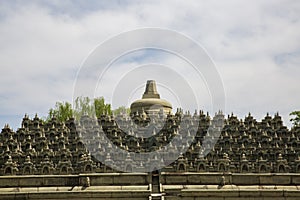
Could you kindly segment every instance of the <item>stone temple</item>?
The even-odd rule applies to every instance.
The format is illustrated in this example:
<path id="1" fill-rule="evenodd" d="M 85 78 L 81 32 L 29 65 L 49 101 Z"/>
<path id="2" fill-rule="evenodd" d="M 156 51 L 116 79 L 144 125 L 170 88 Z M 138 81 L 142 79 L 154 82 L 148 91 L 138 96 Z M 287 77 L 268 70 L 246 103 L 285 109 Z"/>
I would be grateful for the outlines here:
<path id="1" fill-rule="evenodd" d="M 131 105 L 130 107 L 131 111 L 131 113 L 141 113 L 145 112 L 148 114 L 156 114 L 160 111 L 161 111 L 166 114 L 170 113 L 172 110 L 172 105 L 168 102 L 166 100 L 160 99 L 160 96 L 157 91 L 156 84 L 154 80 L 149 80 L 148 82 L 147 80 L 146 88 L 144 93 L 142 99 L 134 101 Z"/>
<path id="2" fill-rule="evenodd" d="M 212 116 L 200 110 L 192 114 L 178 109 L 175 114 L 170 113 L 172 106 L 167 101 L 161 100 L 154 81 L 148 81 L 143 98 L 134 102 L 131 106 L 131 117 L 122 114 L 115 116 L 104 115 L 97 119 L 85 115 L 78 121 L 72 118 L 64 123 L 54 118 L 45 123 L 37 116 L 31 119 L 26 114 L 22 121 L 21 127 L 14 131 L 6 124 L 0 134 L 0 199 L 136 199 L 209 199 L 214 200 L 245 199 L 300 199 L 300 127 L 286 128 L 278 112 L 273 116 L 267 115 L 260 121 L 256 120 L 250 113 L 243 119 L 239 119 L 233 114 L 225 116 L 221 111 Z M 144 158 L 137 153 L 156 151 L 163 148 L 168 144 L 173 147 L 159 157 Z M 149 172 L 145 172 L 145 166 L 172 161 L 162 168 Z M 120 171 L 99 161 L 103 160 L 107 163 L 114 159 L 114 165 L 123 167 Z M 152 135 L 146 138 L 138 137 L 147 126 Z M 109 147 L 109 152 L 102 142 L 106 136 L 114 145 Z M 186 151 L 177 157 L 175 151 L 186 146 Z M 185 142 L 189 135 L 194 135 L 191 144 Z M 116 148 L 124 149 L 127 153 L 114 153 Z M 122 130 L 121 126 L 131 130 L 129 134 Z M 165 122 L 162 126 L 158 121 L 164 117 Z M 130 129 L 141 124 L 142 129 Z M 220 131 L 220 135 L 216 139 L 216 131 Z M 210 147 L 207 153 L 203 147 Z M 177 147 L 178 142 L 183 145 Z"/>

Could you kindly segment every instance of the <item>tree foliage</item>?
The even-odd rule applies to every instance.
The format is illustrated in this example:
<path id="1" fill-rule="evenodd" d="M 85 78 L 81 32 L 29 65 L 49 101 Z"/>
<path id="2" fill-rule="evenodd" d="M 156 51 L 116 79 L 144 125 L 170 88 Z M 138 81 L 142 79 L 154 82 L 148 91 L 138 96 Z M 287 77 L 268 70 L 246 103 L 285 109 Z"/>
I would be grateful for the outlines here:
<path id="1" fill-rule="evenodd" d="M 293 126 L 299 126 L 300 124 L 300 111 L 294 111 L 290 113 L 290 116 L 295 116 L 289 120 L 293 123 Z"/>
<path id="2" fill-rule="evenodd" d="M 94 105 L 96 117 L 98 118 L 102 115 L 111 115 L 112 113 L 111 106 L 110 104 L 106 104 L 104 99 L 105 98 L 102 97 L 94 99 Z"/>
<path id="3" fill-rule="evenodd" d="M 110 115 L 112 114 L 111 105 L 106 103 L 104 97 L 100 97 L 92 99 L 91 99 L 88 97 L 77 97 L 75 100 L 75 109 L 74 111 L 76 120 L 77 118 L 78 120 L 81 116 L 86 115 L 99 118 L 102 115 Z"/>
<path id="4" fill-rule="evenodd" d="M 53 117 L 56 117 L 59 121 L 63 121 L 64 122 L 73 116 L 74 112 L 73 113 L 72 105 L 70 103 L 66 102 L 56 102 L 55 107 L 50 109 L 48 115 L 47 120 L 49 120 Z"/>
<path id="5" fill-rule="evenodd" d="M 92 103 L 92 100 L 88 97 L 78 97 L 75 99 L 74 112 L 74 116 L 77 120 L 78 119 L 82 116 L 85 115 L 91 116 L 94 115 L 95 108 L 94 107 Z"/>
<path id="6" fill-rule="evenodd" d="M 71 103 L 65 102 L 56 102 L 55 107 L 50 109 L 48 113 L 47 120 L 49 120 L 53 117 L 55 117 L 59 120 L 63 122 L 67 121 L 69 118 L 73 117 L 76 119 L 80 119 L 81 116 L 86 115 L 99 118 L 103 115 L 119 114 L 124 112 L 128 113 L 129 109 L 122 106 L 118 108 L 114 111 L 112 111 L 111 106 L 110 104 L 105 103 L 105 99 L 102 97 L 91 99 L 88 97 L 77 97 L 74 102 L 74 110 L 72 107 Z"/>
<path id="7" fill-rule="evenodd" d="M 113 109 L 113 114 L 116 115 L 125 114 L 129 115 L 130 113 L 130 108 L 126 108 L 125 106 L 120 106 L 120 107 L 114 110 Z"/>

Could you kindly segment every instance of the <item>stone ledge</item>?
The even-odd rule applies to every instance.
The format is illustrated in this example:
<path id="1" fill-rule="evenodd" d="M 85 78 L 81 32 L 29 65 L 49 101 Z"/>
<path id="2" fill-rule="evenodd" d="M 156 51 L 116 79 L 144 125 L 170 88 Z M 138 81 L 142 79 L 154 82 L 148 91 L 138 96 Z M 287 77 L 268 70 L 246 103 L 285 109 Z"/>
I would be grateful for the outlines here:
<path id="1" fill-rule="evenodd" d="M 300 191 L 297 186 L 269 186 L 271 185 L 261 186 L 258 185 L 254 186 L 244 186 L 226 185 L 222 187 L 215 185 L 163 185 L 162 188 L 163 192 L 170 194 L 175 194 L 190 197 L 194 196 L 195 197 L 199 196 L 204 197 L 209 197 L 213 196 L 220 197 L 218 196 L 231 197 L 270 197 L 284 197 L 298 197 L 300 200 Z"/>
<path id="2" fill-rule="evenodd" d="M 64 191 L 32 192 L 11 192 L 7 193 L 7 192 L 0 193 L 0 200 L 17 199 L 70 199 L 74 199 L 105 198 L 133 198 L 131 199 L 139 198 L 143 198 L 148 199 L 150 192 L 149 190 L 137 190 L 133 191 L 129 190 L 117 190 L 113 191 L 112 190 L 108 191 Z"/>
<path id="3" fill-rule="evenodd" d="M 14 194 L 23 193 L 32 193 L 53 192 L 58 192 L 56 193 L 63 192 L 82 192 L 91 191 L 91 192 L 98 191 L 100 192 L 105 191 L 103 192 L 111 191 L 113 192 L 118 191 L 135 191 L 133 192 L 140 191 L 150 191 L 149 189 L 149 185 L 145 185 L 141 186 L 142 185 L 137 185 L 135 186 L 95 186 L 85 187 L 81 186 L 69 187 L 33 187 L 13 188 L 0 188 L 0 194 L 7 193 L 16 193 Z"/>
<path id="4" fill-rule="evenodd" d="M 181 185 L 189 184 L 216 185 L 220 184 L 222 176 L 225 176 L 225 184 L 244 185 L 300 185 L 300 174 L 292 173 L 288 173 L 284 174 L 280 173 L 266 173 L 262 174 L 254 173 L 223 173 L 193 172 L 182 172 L 184 173 L 176 172 L 161 172 L 161 184 L 183 184 Z"/>
<path id="5" fill-rule="evenodd" d="M 18 176 L 0 176 L 0 188 L 7 187 L 29 187 L 58 186 L 56 187 L 63 186 L 75 186 L 80 184 L 79 179 L 83 177 L 89 177 L 91 185 L 148 185 L 150 182 L 149 173 L 100 173 L 98 174 L 90 174 L 68 175 L 40 175 Z"/>

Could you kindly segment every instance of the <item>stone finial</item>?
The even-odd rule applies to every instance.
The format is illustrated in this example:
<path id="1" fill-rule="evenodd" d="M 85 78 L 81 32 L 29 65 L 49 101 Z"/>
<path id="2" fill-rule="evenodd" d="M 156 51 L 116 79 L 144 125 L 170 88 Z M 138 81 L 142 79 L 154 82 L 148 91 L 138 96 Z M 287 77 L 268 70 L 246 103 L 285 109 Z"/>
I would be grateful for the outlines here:
<path id="1" fill-rule="evenodd" d="M 147 98 L 158 98 L 159 100 L 160 96 L 157 91 L 156 84 L 157 83 L 153 80 L 148 80 L 147 82 L 145 91 L 142 98 L 144 99 Z"/>
<path id="2" fill-rule="evenodd" d="M 49 156 L 47 154 L 44 158 L 45 163 L 46 162 L 49 162 L 50 160 Z"/>
<path id="3" fill-rule="evenodd" d="M 244 161 L 248 160 L 246 158 L 246 156 L 243 152 L 242 156 L 242 160 Z"/>
<path id="4" fill-rule="evenodd" d="M 31 161 L 30 156 L 27 156 L 25 159 L 25 163 L 30 163 Z"/>

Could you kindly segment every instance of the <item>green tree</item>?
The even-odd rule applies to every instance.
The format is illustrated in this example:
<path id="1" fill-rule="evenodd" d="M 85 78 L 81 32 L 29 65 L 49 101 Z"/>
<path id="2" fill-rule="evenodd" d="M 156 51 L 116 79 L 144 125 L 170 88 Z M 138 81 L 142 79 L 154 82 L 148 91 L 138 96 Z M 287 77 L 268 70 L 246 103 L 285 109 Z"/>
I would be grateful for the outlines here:
<path id="1" fill-rule="evenodd" d="M 74 114 L 76 119 L 79 119 L 81 116 L 86 115 L 91 116 L 95 113 L 95 109 L 90 98 L 88 97 L 78 97 L 75 99 Z"/>
<path id="2" fill-rule="evenodd" d="M 56 102 L 55 107 L 50 109 L 48 115 L 47 120 L 49 120 L 53 117 L 55 117 L 61 121 L 65 122 L 68 118 L 73 117 L 77 118 L 75 119 L 80 119 L 81 116 L 86 115 L 96 117 L 94 116 L 99 117 L 104 114 L 106 115 L 106 114 L 110 115 L 112 114 L 111 105 L 106 103 L 103 97 L 99 97 L 94 99 L 90 99 L 89 97 L 77 97 L 74 102 L 74 109 L 72 109 L 72 107 L 71 103 L 65 102 Z"/>
<path id="3" fill-rule="evenodd" d="M 129 115 L 130 113 L 130 108 L 126 108 L 125 106 L 122 106 L 118 107 L 119 108 L 113 110 L 113 113 L 114 115 L 127 114 Z"/>
<path id="4" fill-rule="evenodd" d="M 112 114 L 111 105 L 106 103 L 104 97 L 99 97 L 92 99 L 91 99 L 88 97 L 77 97 L 75 100 L 75 114 L 77 119 L 79 119 L 82 115 L 95 116 L 98 118 L 103 114 L 108 115 L 106 114 L 110 115 Z"/>
<path id="5" fill-rule="evenodd" d="M 55 117 L 60 121 L 64 122 L 66 121 L 73 116 L 73 112 L 72 105 L 70 103 L 66 102 L 56 102 L 55 107 L 50 109 L 48 115 L 47 120 L 49 120 L 53 117 Z"/>
<path id="6" fill-rule="evenodd" d="M 74 102 L 74 109 L 72 109 L 72 107 L 71 103 L 65 102 L 56 102 L 55 107 L 50 109 L 48 115 L 47 120 L 49 120 L 53 117 L 55 117 L 59 120 L 63 122 L 67 121 L 69 118 L 73 117 L 76 119 L 80 119 L 81 116 L 86 115 L 99 118 L 103 115 L 112 115 L 112 113 L 116 115 L 124 113 L 130 114 L 130 109 L 125 107 L 126 106 L 122 106 L 114 110 L 111 109 L 111 105 L 107 103 L 105 103 L 105 101 L 104 97 L 99 97 L 92 99 L 88 97 L 77 97 Z"/>
<path id="7" fill-rule="evenodd" d="M 295 116 L 289 120 L 293 123 L 293 126 L 299 126 L 300 124 L 300 111 L 294 111 L 290 113 L 290 116 Z"/>
<path id="8" fill-rule="evenodd" d="M 104 98 L 102 97 L 98 97 L 100 98 L 95 98 L 93 103 L 95 111 L 96 117 L 99 118 L 100 118 L 101 115 L 111 115 L 112 113 L 111 106 L 110 104 L 106 104 Z"/>

